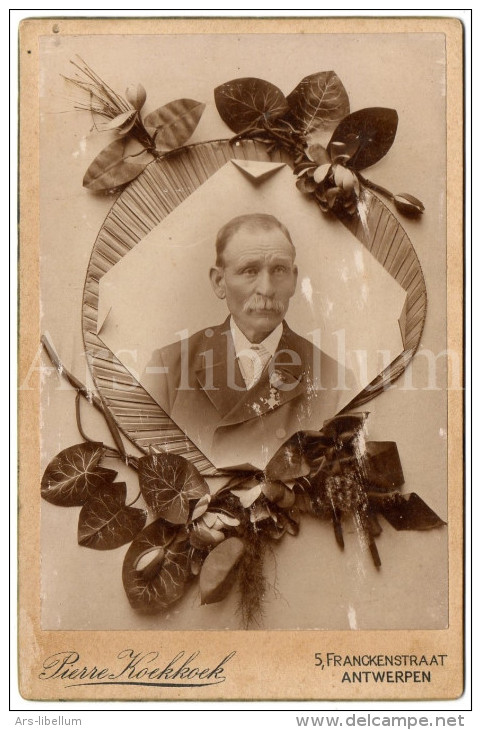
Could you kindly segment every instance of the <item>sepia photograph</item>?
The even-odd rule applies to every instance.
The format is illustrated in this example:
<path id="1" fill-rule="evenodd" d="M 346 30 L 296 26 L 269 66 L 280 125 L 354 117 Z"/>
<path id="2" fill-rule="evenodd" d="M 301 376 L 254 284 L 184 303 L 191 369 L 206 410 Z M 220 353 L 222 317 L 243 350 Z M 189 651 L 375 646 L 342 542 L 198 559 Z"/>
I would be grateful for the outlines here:
<path id="1" fill-rule="evenodd" d="M 22 527 L 21 598 L 25 617 L 20 644 L 33 632 L 40 648 L 21 673 L 25 694 L 37 698 L 180 698 L 185 688 L 161 689 L 160 678 L 196 677 L 192 698 L 318 699 L 455 697 L 462 691 L 462 397 L 462 187 L 452 156 L 462 148 L 461 123 L 461 27 L 455 20 L 283 21 L 40 20 L 24 20 L 20 34 L 21 146 L 22 347 L 19 386 L 24 447 L 34 451 L 21 488 Z M 277 661 L 295 646 L 308 675 L 303 686 L 290 684 L 284 666 L 275 682 Z M 245 664 L 258 644 L 270 669 L 261 691 Z M 386 677 L 379 681 L 358 669 L 366 656 L 382 657 Z"/>

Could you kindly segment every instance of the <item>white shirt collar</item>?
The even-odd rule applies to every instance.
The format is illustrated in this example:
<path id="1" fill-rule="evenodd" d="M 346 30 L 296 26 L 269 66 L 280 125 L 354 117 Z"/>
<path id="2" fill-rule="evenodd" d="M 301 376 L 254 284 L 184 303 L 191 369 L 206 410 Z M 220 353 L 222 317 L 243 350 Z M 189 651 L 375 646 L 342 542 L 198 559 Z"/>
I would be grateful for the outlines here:
<path id="1" fill-rule="evenodd" d="M 237 356 L 244 351 L 252 348 L 253 344 L 245 336 L 236 324 L 232 316 L 230 318 L 230 326 L 234 344 L 235 351 Z M 267 350 L 272 357 L 275 355 L 283 332 L 283 325 L 282 322 L 260 343 Z"/>

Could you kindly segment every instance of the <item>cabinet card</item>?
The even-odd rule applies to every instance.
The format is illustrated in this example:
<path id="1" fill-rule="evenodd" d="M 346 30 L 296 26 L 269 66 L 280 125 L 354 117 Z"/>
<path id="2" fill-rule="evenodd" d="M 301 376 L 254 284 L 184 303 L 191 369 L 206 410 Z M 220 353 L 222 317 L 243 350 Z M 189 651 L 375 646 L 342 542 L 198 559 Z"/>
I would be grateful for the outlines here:
<path id="1" fill-rule="evenodd" d="M 462 26 L 454 19 L 45 19 L 24 20 L 20 29 L 20 322 L 19 639 L 20 693 L 30 700 L 419 700 L 456 698 L 463 692 L 463 344 L 463 119 Z"/>

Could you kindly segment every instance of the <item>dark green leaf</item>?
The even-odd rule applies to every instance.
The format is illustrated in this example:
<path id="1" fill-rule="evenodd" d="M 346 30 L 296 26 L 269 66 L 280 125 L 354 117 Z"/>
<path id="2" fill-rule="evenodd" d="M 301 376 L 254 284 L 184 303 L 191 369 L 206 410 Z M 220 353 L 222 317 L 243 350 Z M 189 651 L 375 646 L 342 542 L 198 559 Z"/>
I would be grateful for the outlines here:
<path id="1" fill-rule="evenodd" d="M 87 502 L 90 498 L 113 482 L 116 476 L 115 471 L 97 466 L 105 453 L 105 446 L 101 443 L 94 443 L 88 442 L 69 447 L 58 454 L 49 464 L 43 476 L 41 484 L 41 495 L 47 501 L 58 506 L 80 506 Z"/>
<path id="2" fill-rule="evenodd" d="M 199 500 L 209 492 L 208 485 L 195 466 L 182 457 L 173 454 L 159 453 L 144 457 L 139 460 L 139 479 L 141 492 L 145 500 L 155 515 L 175 524 L 185 524 L 189 518 L 190 500 Z"/>
<path id="3" fill-rule="evenodd" d="M 319 129 L 325 129 L 337 123 L 349 114 L 350 108 L 348 95 L 341 81 L 334 71 L 320 72 L 305 77 L 287 97 L 290 113 L 300 131 L 307 135 Z"/>
<path id="4" fill-rule="evenodd" d="M 334 131 L 327 149 L 331 159 L 335 157 L 339 149 L 336 143 L 344 143 L 346 148 L 354 151 L 346 165 L 356 170 L 361 170 L 372 165 L 381 159 L 391 147 L 397 131 L 398 117 L 396 110 L 385 108 L 374 107 L 359 110 L 351 114 L 340 122 Z"/>
<path id="5" fill-rule="evenodd" d="M 129 182 L 139 175 L 145 167 L 145 164 L 127 162 L 125 158 L 125 152 L 126 140 L 117 140 L 110 144 L 100 152 L 91 164 L 85 174 L 83 181 L 83 186 L 92 191 L 97 192 L 114 189 Z"/>
<path id="6" fill-rule="evenodd" d="M 269 82 L 256 78 L 249 77 L 232 80 L 218 87 L 214 91 L 215 102 L 219 113 L 224 122 L 235 132 L 239 133 L 263 119 L 275 119 L 287 113 L 288 109 L 287 101 L 281 90 Z"/>
<path id="7" fill-rule="evenodd" d="M 155 138 L 155 144 L 158 149 L 169 150 L 183 145 L 193 133 L 200 119 L 205 108 L 205 104 L 191 99 L 180 99 L 169 103 L 148 114 L 144 119 L 144 124 L 149 134 Z"/>
<path id="8" fill-rule="evenodd" d="M 185 532 L 161 520 L 157 520 L 144 529 L 134 540 L 127 552 L 124 561 L 122 575 L 124 589 L 133 608 L 146 613 L 155 613 L 167 607 L 179 599 L 183 594 L 187 583 L 191 576 L 188 548 Z"/>
<path id="9" fill-rule="evenodd" d="M 360 139 L 358 135 L 352 132 L 343 142 L 332 142 L 331 148 L 332 162 L 335 163 L 345 164 L 357 151 L 360 143 Z"/>
<path id="10" fill-rule="evenodd" d="M 397 530 L 427 530 L 445 525 L 446 523 L 438 517 L 434 511 L 415 493 L 404 495 L 396 494 L 389 497 L 373 498 L 370 494 L 370 507 L 373 512 L 380 514 Z"/>
<path id="11" fill-rule="evenodd" d="M 126 506 L 125 502 L 127 491 L 125 483 L 115 483 L 106 487 L 93 497 L 83 506 L 79 516 L 78 533 L 78 543 L 86 547 L 99 550 L 110 550 L 132 541 L 139 532 L 145 525 L 147 514 L 144 510 Z"/>
<path id="12" fill-rule="evenodd" d="M 244 552 L 244 544 L 242 540 L 236 537 L 232 537 L 225 540 L 217 546 L 209 553 L 204 562 L 200 574 L 201 604 L 215 603 L 224 599 L 230 590 L 235 578 L 235 570 Z"/>

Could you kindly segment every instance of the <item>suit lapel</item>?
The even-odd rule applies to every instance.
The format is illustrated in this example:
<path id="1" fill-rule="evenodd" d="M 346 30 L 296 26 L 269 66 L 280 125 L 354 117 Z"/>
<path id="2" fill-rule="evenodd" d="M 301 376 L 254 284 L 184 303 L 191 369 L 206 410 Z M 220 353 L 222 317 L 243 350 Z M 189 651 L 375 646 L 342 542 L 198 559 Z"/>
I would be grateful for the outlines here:
<path id="1" fill-rule="evenodd" d="M 291 331 L 284 321 L 283 333 L 275 355 L 275 368 L 270 363 L 264 371 L 258 383 L 253 388 L 243 393 L 234 391 L 234 398 L 228 399 L 232 406 L 228 411 L 224 411 L 223 418 L 219 426 L 234 425 L 263 415 L 280 407 L 305 392 L 307 388 L 307 380 L 303 369 L 302 356 L 295 347 Z M 299 362 L 292 362 L 293 354 L 298 358 Z"/>
<path id="2" fill-rule="evenodd" d="M 245 384 L 236 357 L 230 326 L 230 317 L 223 324 L 213 329 L 213 333 L 211 337 L 204 336 L 203 340 L 199 349 L 195 366 L 195 374 L 199 385 L 222 417 L 231 411 L 245 394 Z"/>

